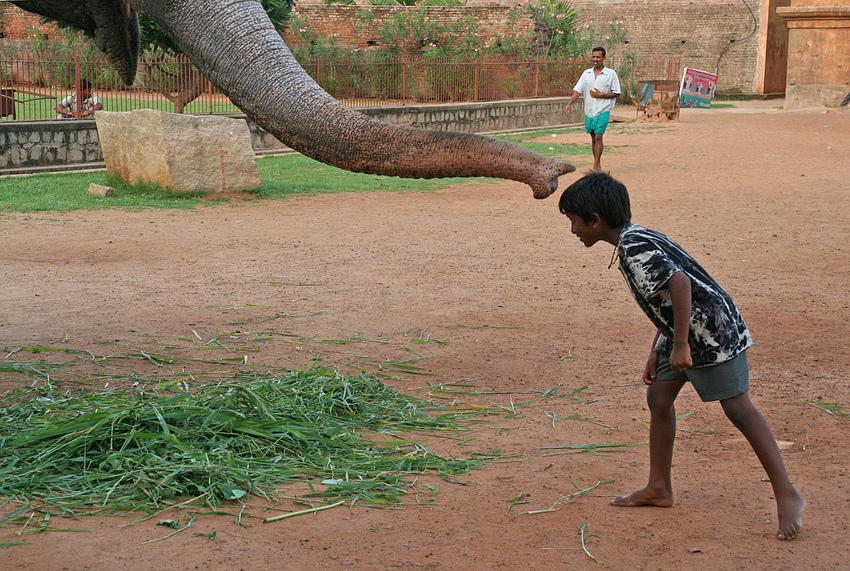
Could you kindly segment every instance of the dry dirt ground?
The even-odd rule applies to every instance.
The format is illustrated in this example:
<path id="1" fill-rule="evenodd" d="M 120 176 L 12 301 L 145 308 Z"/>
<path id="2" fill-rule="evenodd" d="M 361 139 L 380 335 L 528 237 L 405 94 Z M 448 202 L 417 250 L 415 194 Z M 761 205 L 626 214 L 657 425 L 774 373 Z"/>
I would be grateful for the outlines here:
<path id="1" fill-rule="evenodd" d="M 850 112 L 822 109 L 787 113 L 772 101 L 737 104 L 736 109 L 682 110 L 681 122 L 666 125 L 618 124 L 609 131 L 603 165 L 630 188 L 634 220 L 670 235 L 700 260 L 736 300 L 757 342 L 750 352 L 752 398 L 772 425 L 793 482 L 809 501 L 802 534 L 794 542 L 779 542 L 771 487 L 745 440 L 724 417 L 718 404 L 700 402 L 690 386 L 679 397 L 680 429 L 674 461 L 676 505 L 671 508 L 611 508 L 609 499 L 645 484 L 649 455 L 645 444 L 599 454 L 548 455 L 547 446 L 646 442 L 648 418 L 640 375 L 653 332 L 614 268 L 607 269 L 612 252 L 607 245 L 584 249 L 557 210 L 557 196 L 535 202 L 528 187 L 513 182 L 475 183 L 431 193 L 363 193 L 211 206 L 192 212 L 77 212 L 69 214 L 4 215 L 0 220 L 2 254 L 0 340 L 5 348 L 40 345 L 126 355 L 180 345 L 183 354 L 204 356 L 203 341 L 228 332 L 244 338 L 269 327 L 294 336 L 256 345 L 248 365 L 303 367 L 316 357 L 339 365 L 407 359 L 413 347 L 431 376 L 402 375 L 390 382 L 397 390 L 424 397 L 423 385 L 470 380 L 485 395 L 458 395 L 458 400 L 505 407 L 555 386 L 585 389 L 580 406 L 562 398 L 517 408 L 520 418 L 492 417 L 465 444 L 435 443 L 444 455 L 496 450 L 518 457 L 459 477 L 460 486 L 426 474 L 421 481 L 440 488 L 435 502 L 420 506 L 415 494 L 403 509 L 337 508 L 239 530 L 229 517 L 208 517 L 166 541 L 142 544 L 167 532 L 150 521 L 126 527 L 129 517 L 52 521 L 53 527 L 86 528 L 91 532 L 16 535 L 21 526 L 1 524 L 0 543 L 25 540 L 29 544 L 0 549 L 2 569 L 303 569 L 315 567 L 366 569 L 848 569 L 850 498 L 850 418 L 834 417 L 802 399 L 850 406 L 850 277 L 848 267 Z M 581 548 L 581 525 L 586 524 L 586 548 L 601 564 L 594 563 Z M 559 135 L 560 139 L 586 144 L 586 134 Z M 561 497 L 613 480 L 570 501 Z M 577 158 L 580 173 L 591 164 L 585 155 Z M 321 341 L 360 338 L 344 346 Z M 193 534 L 216 532 L 215 541 Z M 561 189 L 579 175 L 564 176 Z"/>

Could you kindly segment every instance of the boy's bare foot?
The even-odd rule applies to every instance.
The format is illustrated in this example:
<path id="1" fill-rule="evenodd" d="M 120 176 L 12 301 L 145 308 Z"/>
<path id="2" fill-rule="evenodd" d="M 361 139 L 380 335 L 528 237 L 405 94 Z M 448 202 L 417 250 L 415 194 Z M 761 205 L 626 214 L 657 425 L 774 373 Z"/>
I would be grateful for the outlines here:
<path id="1" fill-rule="evenodd" d="M 611 501 L 611 505 L 623 507 L 649 506 L 664 507 L 671 507 L 673 504 L 673 496 L 672 492 L 666 491 L 658 491 L 645 487 L 628 495 L 619 497 Z"/>
<path id="2" fill-rule="evenodd" d="M 777 499 L 779 526 L 777 534 L 777 538 L 781 540 L 793 540 L 802 528 L 802 518 L 803 512 L 806 506 L 806 501 L 799 493 L 786 499 Z"/>

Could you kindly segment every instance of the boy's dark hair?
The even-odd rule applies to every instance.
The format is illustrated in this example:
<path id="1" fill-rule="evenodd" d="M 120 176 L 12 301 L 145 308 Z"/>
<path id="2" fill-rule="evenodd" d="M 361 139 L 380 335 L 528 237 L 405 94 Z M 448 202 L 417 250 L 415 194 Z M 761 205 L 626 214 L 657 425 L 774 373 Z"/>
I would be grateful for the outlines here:
<path id="1" fill-rule="evenodd" d="M 629 197 L 626 187 L 607 173 L 601 172 L 592 172 L 585 175 L 565 189 L 559 201 L 559 208 L 562 214 L 573 214 L 588 222 L 593 221 L 593 214 L 597 214 L 610 228 L 616 228 L 629 222 L 631 218 L 630 203 Z"/>
<path id="2" fill-rule="evenodd" d="M 604 47 L 595 47 L 591 50 L 592 54 L 594 52 L 601 52 L 604 58 L 605 56 L 606 58 L 606 51 Z"/>
<path id="3" fill-rule="evenodd" d="M 83 77 L 80 81 L 80 83 L 81 89 L 85 90 L 89 90 L 93 87 L 91 83 L 88 79 L 84 78 Z"/>

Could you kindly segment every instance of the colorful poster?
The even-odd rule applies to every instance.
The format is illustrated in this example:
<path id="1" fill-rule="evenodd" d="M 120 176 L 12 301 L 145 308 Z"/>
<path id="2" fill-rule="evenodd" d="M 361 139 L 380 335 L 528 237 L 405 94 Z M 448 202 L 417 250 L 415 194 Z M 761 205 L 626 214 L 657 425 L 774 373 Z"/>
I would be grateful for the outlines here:
<path id="1" fill-rule="evenodd" d="M 717 75 L 702 71 L 689 68 L 685 68 L 681 85 L 679 101 L 680 107 L 701 108 L 709 108 L 714 95 L 717 81 Z"/>

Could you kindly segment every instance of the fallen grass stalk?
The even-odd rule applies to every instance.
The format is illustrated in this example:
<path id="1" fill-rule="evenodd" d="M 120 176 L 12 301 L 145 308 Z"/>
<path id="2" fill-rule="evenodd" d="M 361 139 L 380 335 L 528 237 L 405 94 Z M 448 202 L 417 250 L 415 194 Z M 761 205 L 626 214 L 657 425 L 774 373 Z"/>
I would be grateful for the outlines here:
<path id="1" fill-rule="evenodd" d="M 579 489 L 577 485 L 573 483 L 574 486 L 578 491 L 572 494 L 568 494 L 560 497 L 551 507 L 553 508 L 564 499 L 568 502 L 573 502 L 576 497 L 589 494 L 594 490 L 600 486 L 605 485 L 611 484 L 615 482 L 615 480 L 609 480 L 607 481 L 599 481 L 594 485 L 584 489 Z"/>
<path id="2" fill-rule="evenodd" d="M 595 484 L 585 489 L 580 489 L 573 482 L 573 486 L 580 491 L 578 491 L 572 494 L 564 495 L 560 497 L 548 508 L 524 512 L 519 515 L 534 515 L 542 513 L 547 513 L 557 511 L 561 508 L 557 505 L 563 500 L 569 502 L 573 502 L 577 496 L 587 495 L 600 486 L 610 484 L 615 482 L 615 480 L 610 480 L 606 481 L 599 481 Z"/>
<path id="3" fill-rule="evenodd" d="M 327 505 L 285 514 L 269 517 L 264 520 L 266 522 L 272 522 L 295 516 L 312 513 L 336 507 L 347 503 L 345 499 L 340 501 Z"/>
<path id="4" fill-rule="evenodd" d="M 194 523 L 194 516 L 187 520 L 187 524 L 181 528 L 179 528 L 163 537 L 158 538 L 149 540 L 142 542 L 142 545 L 153 543 L 167 539 L 191 527 Z"/>
<path id="5" fill-rule="evenodd" d="M 602 564 L 597 558 L 590 553 L 586 546 L 585 539 L 591 537 L 595 537 L 599 538 L 599 536 L 593 535 L 585 536 L 585 532 L 589 524 L 584 523 L 580 526 L 581 542 L 582 549 L 588 557 L 597 563 Z"/>
<path id="6" fill-rule="evenodd" d="M 544 457 L 579 453 L 600 453 L 599 450 L 616 449 L 642 445 L 647 443 L 647 441 L 633 443 L 617 443 L 607 444 L 603 443 L 599 444 L 594 443 L 590 444 L 561 446 L 543 447 L 536 448 L 535 450 L 567 450 L 563 452 L 559 452 L 543 454 Z"/>
<path id="7" fill-rule="evenodd" d="M 798 399 L 805 403 L 815 407 L 835 417 L 841 417 L 846 418 L 850 417 L 850 413 L 843 412 L 845 407 L 839 403 L 825 402 L 812 398 L 806 399 Z"/>

